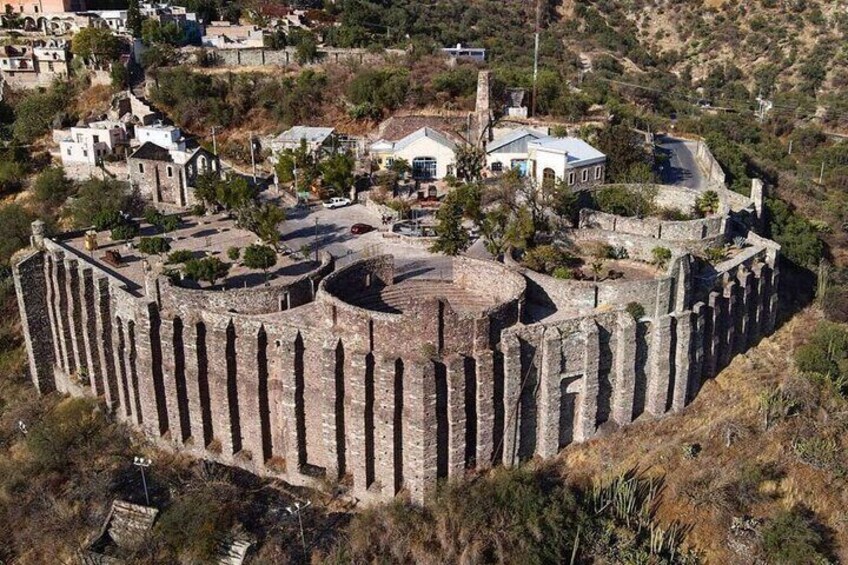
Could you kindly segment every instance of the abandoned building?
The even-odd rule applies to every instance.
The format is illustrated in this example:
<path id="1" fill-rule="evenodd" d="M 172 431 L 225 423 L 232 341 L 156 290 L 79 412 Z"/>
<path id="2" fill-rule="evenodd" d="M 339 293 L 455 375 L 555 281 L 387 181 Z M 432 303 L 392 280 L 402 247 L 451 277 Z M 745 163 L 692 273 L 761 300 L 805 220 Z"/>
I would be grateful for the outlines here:
<path id="1" fill-rule="evenodd" d="M 157 208 L 169 211 L 179 211 L 198 203 L 193 190 L 199 176 L 205 173 L 217 175 L 221 173 L 220 161 L 217 157 L 194 141 L 183 138 L 179 129 L 172 126 L 147 126 L 136 128 L 136 134 L 140 140 L 150 139 L 154 141 L 146 141 L 128 157 L 128 165 L 130 184 L 138 188 L 142 196 L 153 203 Z"/>
<path id="2" fill-rule="evenodd" d="M 34 223 L 31 246 L 15 255 L 14 276 L 32 380 L 38 391 L 99 396 L 111 410 L 164 446 L 297 484 L 347 477 L 353 494 L 363 500 L 384 500 L 402 493 L 417 501 L 429 497 L 440 480 L 495 465 L 512 465 L 535 456 L 550 458 L 565 446 L 632 422 L 681 410 L 697 396 L 702 383 L 774 329 L 777 306 L 779 245 L 755 234 L 762 203 L 719 188 L 720 209 L 707 217 L 682 221 L 626 218 L 585 209 L 567 239 L 619 247 L 639 266 L 632 276 L 602 280 L 565 280 L 527 269 L 508 253 L 503 263 L 458 257 L 437 278 L 429 268 L 400 269 L 389 254 L 360 260 L 338 269 L 329 255 L 267 285 L 239 281 L 227 290 L 185 287 L 164 276 L 155 261 L 104 260 L 103 247 L 88 253 L 78 232 L 46 239 L 41 223 Z M 657 196 L 660 206 L 692 207 L 698 191 L 664 185 Z M 232 226 L 201 225 L 208 252 L 222 253 L 214 238 L 232 235 Z M 703 249 L 738 242 L 725 258 L 706 262 Z M 653 249 L 661 244 L 672 256 L 664 267 L 648 266 Z M 175 232 L 174 242 L 201 244 L 203 237 Z"/>

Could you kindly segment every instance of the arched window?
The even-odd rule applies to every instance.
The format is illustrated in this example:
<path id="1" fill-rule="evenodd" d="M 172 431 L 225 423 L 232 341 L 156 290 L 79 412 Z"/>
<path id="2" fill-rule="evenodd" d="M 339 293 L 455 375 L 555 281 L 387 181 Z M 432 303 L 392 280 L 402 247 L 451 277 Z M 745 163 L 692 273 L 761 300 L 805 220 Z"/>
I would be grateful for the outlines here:
<path id="1" fill-rule="evenodd" d="M 589 170 L 586 168 L 585 167 L 582 171 L 582 182 L 587 182 L 589 178 Z"/>
<path id="2" fill-rule="evenodd" d="M 555 171 L 551 168 L 544 168 L 542 174 L 542 184 L 543 188 L 549 189 L 553 188 L 556 180 Z"/>

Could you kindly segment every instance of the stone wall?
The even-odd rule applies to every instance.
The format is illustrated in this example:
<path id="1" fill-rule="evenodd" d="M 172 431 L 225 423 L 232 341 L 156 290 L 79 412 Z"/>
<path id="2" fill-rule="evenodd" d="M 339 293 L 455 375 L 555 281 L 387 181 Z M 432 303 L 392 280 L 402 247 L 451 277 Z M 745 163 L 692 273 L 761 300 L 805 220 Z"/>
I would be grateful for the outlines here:
<path id="1" fill-rule="evenodd" d="M 297 63 L 297 52 L 295 47 L 289 47 L 278 50 L 262 48 L 227 48 L 221 49 L 205 48 L 206 57 L 213 57 L 217 63 L 226 66 L 253 66 L 276 65 L 283 66 Z M 362 64 L 373 64 L 382 62 L 387 56 L 402 56 L 406 54 L 406 50 L 394 49 L 388 49 L 382 52 L 375 52 L 362 48 L 337 48 L 326 47 L 318 49 L 316 63 L 337 63 L 352 62 Z"/>
<path id="2" fill-rule="evenodd" d="M 695 241 L 706 242 L 706 246 L 723 241 L 726 231 L 726 218 L 722 216 L 713 216 L 694 220 L 676 221 L 668 221 L 655 218 L 638 218 L 619 216 L 594 210 L 582 209 L 579 215 L 579 229 L 585 229 L 610 231 L 675 242 Z"/>
<path id="3" fill-rule="evenodd" d="M 676 250 L 667 274 L 654 280 L 596 283 L 558 280 L 488 262 L 460 258 L 453 263 L 453 284 L 491 299 L 492 307 L 476 313 L 455 310 L 448 300 L 428 295 L 395 314 L 359 308 L 351 299 L 352 295 L 395 284 L 393 259 L 388 255 L 363 260 L 333 272 L 329 261 L 293 285 L 324 277 L 315 296 L 303 294 L 304 303 L 279 312 L 279 289 L 224 293 L 135 285 L 59 241 L 32 238 L 36 246 L 15 256 L 14 274 L 32 379 L 38 390 L 100 397 L 113 413 L 162 445 L 302 486 L 320 479 L 345 479 L 353 495 L 366 502 L 405 493 L 419 502 L 432 494 L 439 480 L 463 476 L 467 470 L 555 455 L 563 446 L 592 438 L 599 429 L 625 425 L 644 414 L 656 417 L 685 408 L 704 381 L 774 328 L 777 300 L 779 246 L 752 233 L 745 248 L 707 273 L 694 273 L 690 256 Z M 545 294 L 557 313 L 536 323 L 518 323 L 524 310 Z M 612 232 L 608 241 L 627 241 L 636 252 L 654 239 Z M 636 321 L 623 309 L 630 300 L 647 304 L 645 318 Z"/>

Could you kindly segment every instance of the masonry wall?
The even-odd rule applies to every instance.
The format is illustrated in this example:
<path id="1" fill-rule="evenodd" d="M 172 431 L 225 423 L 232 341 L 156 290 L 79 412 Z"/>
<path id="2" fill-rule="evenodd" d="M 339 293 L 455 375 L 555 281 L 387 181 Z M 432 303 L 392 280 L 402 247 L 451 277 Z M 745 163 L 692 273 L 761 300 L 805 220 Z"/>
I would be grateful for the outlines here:
<path id="1" fill-rule="evenodd" d="M 379 257 L 356 263 L 325 277 L 313 301 L 273 315 L 230 311 L 164 291 L 161 305 L 54 241 L 17 256 L 14 273 L 33 380 L 38 389 L 101 397 L 116 416 L 137 426 L 162 445 L 302 485 L 321 479 L 349 479 L 354 495 L 364 500 L 383 500 L 404 492 L 417 501 L 431 495 L 438 481 L 495 464 L 511 465 L 534 456 L 550 457 L 569 444 L 590 439 L 600 427 L 623 426 L 644 413 L 655 417 L 684 408 L 696 395 L 702 383 L 775 327 L 778 247 L 754 236 L 751 249 L 718 266 L 706 287 L 692 286 L 683 259 L 674 262 L 664 287 L 665 303 L 637 321 L 619 307 L 590 309 L 549 323 L 517 324 L 524 301 L 532 291 L 517 274 L 497 265 L 468 260 L 454 264 L 456 282 L 495 296 L 497 305 L 480 315 L 461 315 L 438 299 L 424 300 L 399 315 L 365 311 L 343 301 L 345 295 L 394 281 L 392 258 Z M 621 294 L 611 304 L 632 298 Z M 598 285 L 599 296 L 609 289 Z"/>

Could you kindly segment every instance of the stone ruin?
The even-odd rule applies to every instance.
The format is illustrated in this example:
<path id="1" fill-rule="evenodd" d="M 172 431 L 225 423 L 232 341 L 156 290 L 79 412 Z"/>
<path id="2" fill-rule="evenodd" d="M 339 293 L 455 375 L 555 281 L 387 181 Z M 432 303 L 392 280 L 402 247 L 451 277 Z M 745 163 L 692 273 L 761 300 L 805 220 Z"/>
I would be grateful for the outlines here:
<path id="1" fill-rule="evenodd" d="M 15 256 L 14 275 L 32 379 L 38 391 L 98 396 L 117 417 L 135 425 L 163 446 L 304 486 L 325 479 L 343 481 L 360 500 L 385 500 L 401 494 L 419 502 L 431 495 L 440 480 L 496 465 L 511 466 L 535 456 L 549 458 L 568 445 L 635 421 L 679 411 L 694 399 L 704 382 L 774 329 L 777 307 L 779 245 L 756 235 L 757 208 L 752 201 L 722 189 L 720 212 L 707 218 L 675 222 L 617 217 L 584 210 L 579 227 L 566 235 L 573 240 L 588 239 L 626 248 L 631 258 L 647 257 L 658 244 L 673 251 L 667 270 L 652 277 L 603 281 L 562 280 L 527 270 L 509 257 L 502 263 L 455 257 L 446 276 L 435 277 L 426 267 L 401 273 L 390 255 L 363 259 L 337 270 L 329 256 L 311 270 L 278 284 L 220 291 L 178 287 L 151 269 L 142 284 L 132 284 L 115 268 L 69 243 L 74 234 L 47 239 L 36 224 L 31 247 Z M 730 257 L 713 265 L 699 258 L 704 247 L 733 241 L 743 235 L 746 242 Z M 691 204 L 694 192 L 665 186 L 659 197 Z M 626 306 L 639 303 L 645 315 L 636 320 Z"/>

